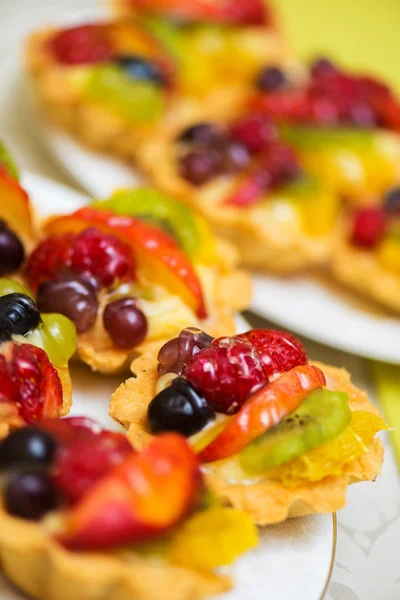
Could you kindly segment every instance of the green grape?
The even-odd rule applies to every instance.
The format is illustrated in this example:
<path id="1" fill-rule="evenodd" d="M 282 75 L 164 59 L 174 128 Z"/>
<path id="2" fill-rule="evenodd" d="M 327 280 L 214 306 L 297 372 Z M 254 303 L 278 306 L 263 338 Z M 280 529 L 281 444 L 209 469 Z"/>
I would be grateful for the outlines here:
<path id="1" fill-rule="evenodd" d="M 7 278 L 0 278 L 0 296 L 2 296 L 13 293 L 21 293 L 26 295 L 34 299 L 33 293 L 27 288 L 23 285 L 17 281 Z"/>
<path id="2" fill-rule="evenodd" d="M 28 342 L 41 348 L 46 351 L 52 363 L 57 367 L 63 367 L 67 366 L 69 360 L 74 353 L 76 348 L 76 330 L 74 324 L 65 316 L 58 314 L 44 314 L 42 317 L 43 323 L 31 332 L 25 337 Z"/>

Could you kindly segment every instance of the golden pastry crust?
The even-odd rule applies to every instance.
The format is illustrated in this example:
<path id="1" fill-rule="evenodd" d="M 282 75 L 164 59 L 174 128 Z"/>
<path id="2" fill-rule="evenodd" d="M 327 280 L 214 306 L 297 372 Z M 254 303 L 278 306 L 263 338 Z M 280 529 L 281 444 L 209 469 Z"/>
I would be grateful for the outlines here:
<path id="1" fill-rule="evenodd" d="M 117 600 L 199 600 L 229 590 L 231 586 L 229 577 L 193 570 L 144 557 L 129 551 L 111 553 L 75 553 L 67 551 L 57 544 L 39 524 L 13 517 L 0 506 L 0 563 L 5 574 L 17 587 L 37 600 L 103 600 L 108 597 Z"/>
<path id="2" fill-rule="evenodd" d="M 149 136 L 140 146 L 137 158 L 138 164 L 158 188 L 180 199 L 202 213 L 217 235 L 234 243 L 240 252 L 241 263 L 249 268 L 285 274 L 326 263 L 330 257 L 335 237 L 335 231 L 319 236 L 307 235 L 303 230 L 301 213 L 294 208 L 289 211 L 283 203 L 276 205 L 267 199 L 250 208 L 237 208 L 221 204 L 221 199 L 228 197 L 234 183 L 232 177 L 221 178 L 199 187 L 194 187 L 180 176 L 177 167 L 177 155 L 175 148 L 176 131 L 162 138 Z M 229 121 L 229 116 L 223 115 Z M 281 199 L 285 201 L 284 194 Z"/>
<path id="3" fill-rule="evenodd" d="M 203 468 L 207 485 L 222 501 L 231 506 L 249 512 L 257 525 L 265 525 L 279 522 L 291 517 L 317 513 L 334 512 L 345 505 L 347 487 L 350 483 L 375 479 L 380 471 L 383 459 L 383 445 L 376 438 L 364 454 L 357 459 L 347 464 L 342 475 L 327 477 L 315 483 L 310 483 L 291 489 L 285 488 L 280 481 L 265 478 L 244 484 L 230 483 L 210 466 Z M 145 446 L 151 436 L 147 424 L 147 407 L 154 395 L 158 376 L 156 368 L 156 348 L 154 351 L 142 356 L 131 364 L 131 370 L 137 376 L 129 379 L 116 390 L 111 399 L 110 415 L 128 428 L 128 436 L 134 447 L 140 449 Z M 368 398 L 367 394 L 354 386 L 347 371 L 316 362 L 310 363 L 322 369 L 326 377 L 328 389 L 344 391 L 350 395 L 350 409 L 367 411 L 376 414 L 380 414 Z"/>
<path id="4" fill-rule="evenodd" d="M 331 263 L 331 270 L 336 279 L 348 287 L 377 302 L 390 310 L 400 313 L 400 276 L 383 268 L 379 263 L 376 253 L 370 250 L 364 250 L 353 246 L 342 239 L 336 244 Z"/>

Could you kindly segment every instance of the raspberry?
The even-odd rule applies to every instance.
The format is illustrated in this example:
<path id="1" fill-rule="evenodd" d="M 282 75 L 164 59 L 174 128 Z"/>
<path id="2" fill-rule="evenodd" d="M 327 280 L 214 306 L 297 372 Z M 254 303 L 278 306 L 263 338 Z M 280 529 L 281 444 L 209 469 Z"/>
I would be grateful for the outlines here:
<path id="1" fill-rule="evenodd" d="M 301 343 L 291 334 L 283 331 L 264 329 L 255 329 L 238 336 L 238 337 L 247 341 L 255 347 L 262 359 L 265 370 L 269 376 L 278 374 L 291 369 L 299 365 L 305 365 L 308 361 L 307 354 Z"/>
<path id="2" fill-rule="evenodd" d="M 277 138 L 277 130 L 273 123 L 265 117 L 260 115 L 251 115 L 238 121 L 232 126 L 231 131 L 233 138 L 241 142 L 252 153 L 256 153 L 262 151 L 271 140 Z"/>
<path id="3" fill-rule="evenodd" d="M 57 371 L 50 362 L 46 353 L 41 349 L 29 344 L 20 344 L 9 342 L 1 346 L 0 365 L 0 401 L 10 402 L 16 405 L 19 413 L 26 423 L 33 423 L 43 418 L 54 418 L 59 416 L 59 411 L 62 405 L 62 385 Z"/>
<path id="4" fill-rule="evenodd" d="M 229 414 L 237 412 L 250 394 L 264 384 L 269 381 L 260 356 L 254 347 L 248 342 L 237 337 L 215 339 L 210 348 L 202 350 L 196 354 L 183 374 L 218 412 Z"/>
<path id="5" fill-rule="evenodd" d="M 113 49 L 111 44 L 107 37 L 107 28 L 100 25 L 89 25 L 91 24 L 65 29 L 54 36 L 50 42 L 50 47 L 53 54 L 59 63 L 68 65 L 91 64 L 108 61 L 113 55 Z"/>
<path id="6" fill-rule="evenodd" d="M 100 434 L 101 430 L 100 426 L 94 421 L 87 417 L 68 417 L 61 419 L 43 419 L 37 425 L 37 427 L 49 433 L 61 444 L 67 444 L 80 439 L 86 439 L 88 436 Z"/>
<path id="7" fill-rule="evenodd" d="M 85 437 L 79 436 L 62 447 L 59 451 L 54 464 L 53 481 L 57 489 L 61 490 L 66 499 L 72 504 L 80 498 L 101 478 L 116 466 L 121 464 L 129 454 L 133 453 L 133 449 L 124 435 L 110 432 L 102 431 L 96 435 L 89 431 Z"/>
<path id="8" fill-rule="evenodd" d="M 35 290 L 43 283 L 54 278 L 62 271 L 68 268 L 72 254 L 72 245 L 73 236 L 69 235 L 50 237 L 46 239 L 38 245 L 29 258 L 26 268 L 26 273 L 30 286 Z"/>
<path id="9" fill-rule="evenodd" d="M 355 245 L 368 248 L 374 247 L 382 238 L 385 232 L 387 224 L 387 214 L 380 208 L 363 208 L 365 209 L 360 209 L 355 213 L 350 238 L 352 243 Z"/>
<path id="10" fill-rule="evenodd" d="M 129 245 L 119 240 L 116 236 L 103 234 L 94 228 L 88 228 L 80 233 L 75 239 L 73 243 L 73 251 L 70 265 L 72 270 L 94 276 L 105 287 L 112 285 L 115 279 L 132 279 L 134 275 L 134 264 L 132 251 Z"/>

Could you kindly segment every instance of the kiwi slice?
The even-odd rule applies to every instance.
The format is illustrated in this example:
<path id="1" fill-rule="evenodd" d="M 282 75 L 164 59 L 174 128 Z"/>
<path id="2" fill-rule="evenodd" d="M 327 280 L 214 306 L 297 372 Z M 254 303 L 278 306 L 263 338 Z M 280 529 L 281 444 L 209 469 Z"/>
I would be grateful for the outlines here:
<path id="1" fill-rule="evenodd" d="M 201 233 L 193 216 L 190 209 L 185 205 L 177 202 L 173 199 L 151 188 L 139 188 L 134 190 L 121 190 L 114 193 L 110 199 L 93 203 L 96 208 L 111 210 L 116 213 L 137 217 L 149 223 L 161 228 L 175 239 L 185 253 L 190 257 L 194 256 L 201 242 Z"/>
<path id="2" fill-rule="evenodd" d="M 9 152 L 3 142 L 0 139 L 0 166 L 4 166 L 9 175 L 14 179 L 19 180 L 19 172 Z"/>
<path id="3" fill-rule="evenodd" d="M 298 409 L 290 414 L 275 428 L 271 429 L 248 445 L 239 455 L 240 464 L 245 471 L 254 475 L 287 462 L 312 449 L 325 443 L 341 434 L 350 423 L 352 415 L 349 405 L 349 397 L 346 393 L 321 389 L 311 393 L 303 402 Z"/>
<path id="4" fill-rule="evenodd" d="M 375 132 L 363 129 L 351 128 L 338 128 L 299 126 L 295 127 L 283 126 L 281 130 L 282 137 L 288 142 L 301 149 L 314 149 L 321 146 L 336 148 L 360 149 L 373 148 L 376 140 Z"/>

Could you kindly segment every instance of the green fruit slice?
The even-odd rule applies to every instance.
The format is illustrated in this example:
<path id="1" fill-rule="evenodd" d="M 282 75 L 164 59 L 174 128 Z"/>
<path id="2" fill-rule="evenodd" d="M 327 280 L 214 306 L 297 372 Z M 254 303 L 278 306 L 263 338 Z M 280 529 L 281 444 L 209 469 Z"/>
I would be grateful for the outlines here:
<path id="1" fill-rule="evenodd" d="M 142 122 L 146 123 L 154 121 L 162 112 L 164 107 L 164 93 L 159 87 L 147 82 L 137 81 L 133 82 L 127 78 L 121 69 L 115 66 L 107 65 L 101 65 L 93 68 L 87 79 L 86 92 L 90 100 L 100 104 L 107 108 L 115 114 L 133 123 Z"/>
<path id="2" fill-rule="evenodd" d="M 368 149 L 374 146 L 376 139 L 376 135 L 374 131 L 352 128 L 347 128 L 309 127 L 305 126 L 291 127 L 285 126 L 281 128 L 282 137 L 288 142 L 302 149 L 314 149 L 319 146 L 336 147 L 351 149 Z"/>
<path id="3" fill-rule="evenodd" d="M 185 253 L 190 257 L 194 256 L 199 247 L 201 238 L 198 226 L 192 212 L 188 207 L 153 189 L 147 188 L 140 188 L 133 190 L 122 190 L 115 192 L 110 199 L 93 203 L 96 208 L 111 210 L 116 213 L 137 217 L 161 228 L 174 237 Z"/>
<path id="4" fill-rule="evenodd" d="M 0 139 L 0 166 L 4 166 L 9 175 L 14 179 L 19 180 L 19 172 L 17 167 L 9 152 L 3 142 Z"/>
<path id="5" fill-rule="evenodd" d="M 145 26 L 155 38 L 157 38 L 166 51 L 176 59 L 180 60 L 185 57 L 184 46 L 182 43 L 182 29 L 171 21 L 149 17 L 142 19 Z"/>
<path id="6" fill-rule="evenodd" d="M 311 393 L 304 401 L 297 410 L 290 414 L 276 427 L 270 430 L 250 444 L 240 453 L 239 460 L 242 467 L 247 473 L 255 475 L 287 462 L 341 434 L 351 421 L 352 414 L 349 404 L 349 396 L 345 393 L 320 389 Z"/>

